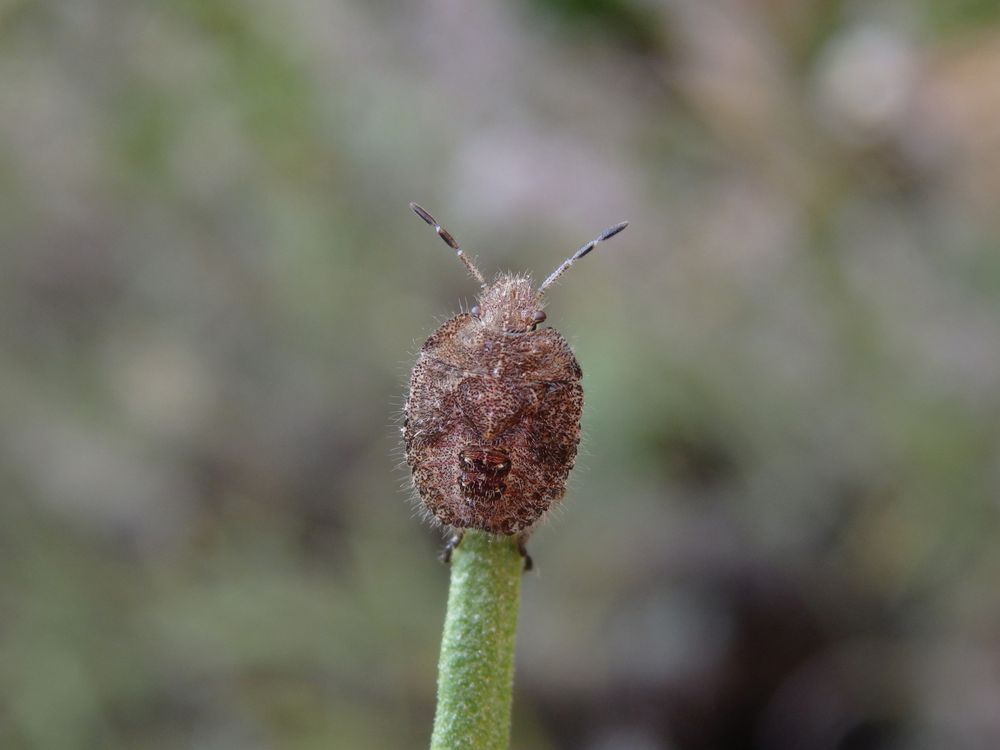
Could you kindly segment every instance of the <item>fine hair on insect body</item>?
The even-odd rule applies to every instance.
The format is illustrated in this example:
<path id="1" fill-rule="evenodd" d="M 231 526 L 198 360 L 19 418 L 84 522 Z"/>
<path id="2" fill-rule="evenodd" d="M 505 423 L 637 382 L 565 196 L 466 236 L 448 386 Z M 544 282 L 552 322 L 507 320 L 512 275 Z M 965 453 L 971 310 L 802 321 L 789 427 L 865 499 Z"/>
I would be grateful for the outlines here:
<path id="1" fill-rule="evenodd" d="M 515 536 L 527 570 L 532 566 L 524 546 L 529 533 L 550 507 L 561 499 L 578 448 L 583 400 L 582 372 L 566 340 L 554 328 L 537 328 L 547 319 L 543 302 L 546 290 L 582 257 L 629 225 L 624 221 L 607 228 L 560 264 L 536 289 L 528 276 L 500 272 L 490 284 L 452 235 L 421 207 L 411 202 L 410 208 L 438 233 L 481 287 L 474 306 L 447 321 L 423 343 L 411 376 L 402 429 L 407 462 L 421 502 L 435 520 L 453 531 L 444 554 L 447 561 L 465 529 L 477 529 L 497 536 Z"/>

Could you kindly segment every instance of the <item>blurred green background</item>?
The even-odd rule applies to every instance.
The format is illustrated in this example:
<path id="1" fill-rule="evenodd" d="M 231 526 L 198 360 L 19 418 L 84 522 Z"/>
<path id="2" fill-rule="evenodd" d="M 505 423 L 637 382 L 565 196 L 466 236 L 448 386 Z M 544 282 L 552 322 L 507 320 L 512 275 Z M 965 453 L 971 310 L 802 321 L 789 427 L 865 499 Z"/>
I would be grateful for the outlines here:
<path id="1" fill-rule="evenodd" d="M 476 292 L 453 255 L 406 207 L 414 199 L 433 212 L 489 273 L 508 268 L 542 276 L 605 226 L 629 218 L 632 227 L 573 269 L 549 296 L 549 321 L 572 341 L 586 376 L 585 444 L 565 502 L 531 542 L 539 573 L 525 578 L 514 709 L 514 747 L 526 750 L 856 750 L 1000 748 L 1000 5 L 995 0 L 850 2 L 839 0 L 529 0 L 479 3 L 322 0 L 0 0 L 0 748 L 395 749 L 427 746 L 448 572 L 435 558 L 441 535 L 417 518 L 399 448 L 397 419 L 419 342 Z"/>

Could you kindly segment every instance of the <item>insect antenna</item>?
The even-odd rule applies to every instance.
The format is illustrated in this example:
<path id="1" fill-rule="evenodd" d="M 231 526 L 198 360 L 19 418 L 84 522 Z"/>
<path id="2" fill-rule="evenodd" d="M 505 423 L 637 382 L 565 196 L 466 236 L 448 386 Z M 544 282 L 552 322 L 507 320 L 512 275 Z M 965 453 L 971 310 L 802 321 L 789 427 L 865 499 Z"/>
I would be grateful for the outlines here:
<path id="1" fill-rule="evenodd" d="M 484 288 L 487 286 L 484 277 L 480 271 L 470 259 L 465 254 L 453 236 L 446 230 L 425 210 L 415 203 L 411 202 L 410 207 L 414 212 L 429 225 L 433 227 L 442 240 L 450 247 L 455 250 L 459 259 L 465 266 L 470 275 Z"/>
<path id="2" fill-rule="evenodd" d="M 624 221 L 606 229 L 599 235 L 589 242 L 584 245 L 552 272 L 544 281 L 538 289 L 538 293 L 541 294 L 550 286 L 570 267 L 578 260 L 592 251 L 597 244 L 611 238 L 625 229 L 628 225 L 628 221 Z"/>

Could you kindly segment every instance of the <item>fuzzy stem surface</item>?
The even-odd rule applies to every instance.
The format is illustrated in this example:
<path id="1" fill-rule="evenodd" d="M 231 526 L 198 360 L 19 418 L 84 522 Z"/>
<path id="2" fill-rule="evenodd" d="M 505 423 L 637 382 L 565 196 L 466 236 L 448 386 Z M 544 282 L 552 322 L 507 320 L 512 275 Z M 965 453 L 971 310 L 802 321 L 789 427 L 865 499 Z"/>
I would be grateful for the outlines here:
<path id="1" fill-rule="evenodd" d="M 523 561 L 513 539 L 492 537 L 484 533 L 469 530 L 452 556 L 451 581 L 439 664 L 438 699 L 430 750 L 507 750 L 509 744 L 513 680 L 513 659 Z"/>

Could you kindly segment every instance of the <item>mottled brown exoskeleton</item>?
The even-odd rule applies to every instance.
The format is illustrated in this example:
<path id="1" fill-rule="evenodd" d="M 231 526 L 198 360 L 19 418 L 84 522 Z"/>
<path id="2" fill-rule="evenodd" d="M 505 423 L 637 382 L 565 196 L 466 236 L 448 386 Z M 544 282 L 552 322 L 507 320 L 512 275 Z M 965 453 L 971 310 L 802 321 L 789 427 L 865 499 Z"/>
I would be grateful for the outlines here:
<path id="1" fill-rule="evenodd" d="M 530 531 L 548 509 L 561 498 L 577 453 L 583 397 L 580 368 L 566 340 L 553 328 L 537 328 L 546 318 L 543 293 L 576 261 L 627 226 L 626 221 L 609 228 L 569 257 L 535 290 L 530 278 L 503 272 L 490 284 L 447 231 L 425 210 L 411 202 L 410 207 L 455 251 L 472 277 L 482 286 L 475 306 L 445 322 L 423 345 L 411 376 L 402 429 L 407 462 L 423 504 L 437 521 L 455 531 L 444 552 L 446 562 L 465 529 L 478 529 L 495 535 L 516 536 L 528 570 L 532 566 L 524 545 Z"/>

